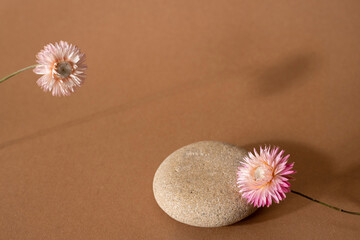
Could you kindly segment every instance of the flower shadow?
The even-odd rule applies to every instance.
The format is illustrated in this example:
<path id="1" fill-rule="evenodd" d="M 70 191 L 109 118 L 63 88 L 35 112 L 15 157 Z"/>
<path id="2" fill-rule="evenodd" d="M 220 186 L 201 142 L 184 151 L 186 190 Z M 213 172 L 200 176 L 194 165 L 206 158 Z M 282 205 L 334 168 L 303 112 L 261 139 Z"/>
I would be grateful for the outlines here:
<path id="1" fill-rule="evenodd" d="M 296 180 L 291 182 L 291 189 L 301 192 L 314 197 L 319 198 L 329 187 L 336 177 L 333 169 L 331 166 L 332 159 L 330 157 L 311 147 L 302 143 L 286 141 L 268 141 L 269 144 L 278 146 L 285 150 L 285 154 L 290 154 L 289 162 L 295 162 L 294 169 L 297 171 L 294 176 Z M 233 225 L 241 225 L 254 224 L 271 220 L 295 212 L 311 203 L 311 201 L 301 198 L 292 193 L 288 193 L 287 198 L 278 204 L 273 204 L 269 207 L 259 208 L 256 212 L 245 219 Z M 244 146 L 248 151 L 252 151 L 253 146 L 257 148 L 265 143 L 256 143 L 250 145 Z"/>
<path id="2" fill-rule="evenodd" d="M 54 126 L 38 130 L 34 132 L 27 135 L 21 137 L 0 142 L 0 150 L 4 149 L 11 146 L 15 145 L 44 136 L 70 128 L 79 125 L 99 119 L 109 116 L 117 114 L 148 105 L 153 103 L 173 96 L 182 94 L 182 93 L 196 88 L 200 88 L 207 84 L 211 84 L 217 81 L 209 81 L 205 78 L 204 80 L 188 81 L 166 89 L 147 95 L 131 101 L 120 104 L 95 112 L 76 118 L 64 122 Z"/>
<path id="3" fill-rule="evenodd" d="M 256 70 L 255 77 L 256 75 L 257 81 L 254 82 L 259 85 L 255 88 L 260 90 L 261 95 L 269 96 L 292 88 L 297 87 L 303 84 L 309 80 L 309 75 L 312 74 L 318 61 L 317 56 L 313 53 L 309 52 L 305 54 L 303 53 L 292 55 L 279 61 L 274 64 L 268 66 L 264 66 Z"/>
<path id="4" fill-rule="evenodd" d="M 347 171 L 346 172 L 342 174 L 337 176 L 337 178 L 339 181 L 339 187 L 341 195 L 349 201 L 356 204 L 359 208 L 360 206 L 360 192 L 354 190 L 354 186 L 359 186 L 360 184 L 360 173 L 359 175 L 360 169 L 360 163 L 357 164 L 357 165 L 349 167 Z M 360 160 L 356 161 L 359 162 Z"/>

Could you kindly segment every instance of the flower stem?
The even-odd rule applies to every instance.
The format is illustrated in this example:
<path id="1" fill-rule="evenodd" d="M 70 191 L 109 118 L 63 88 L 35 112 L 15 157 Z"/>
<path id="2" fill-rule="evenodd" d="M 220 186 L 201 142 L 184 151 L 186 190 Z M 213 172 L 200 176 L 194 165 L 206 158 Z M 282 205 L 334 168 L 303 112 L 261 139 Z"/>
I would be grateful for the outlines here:
<path id="1" fill-rule="evenodd" d="M 33 68 L 37 66 L 37 63 L 36 65 L 32 65 L 25 68 L 19 70 L 1 79 L 0 78 L 0 83 L 3 82 L 8 79 L 28 69 L 29 69 Z"/>
<path id="2" fill-rule="evenodd" d="M 323 205 L 338 211 L 350 214 L 359 215 L 360 215 L 360 212 L 355 212 L 349 211 L 333 206 L 320 201 L 312 198 L 301 193 L 293 190 L 290 191 L 293 193 L 299 195 L 310 200 Z"/>

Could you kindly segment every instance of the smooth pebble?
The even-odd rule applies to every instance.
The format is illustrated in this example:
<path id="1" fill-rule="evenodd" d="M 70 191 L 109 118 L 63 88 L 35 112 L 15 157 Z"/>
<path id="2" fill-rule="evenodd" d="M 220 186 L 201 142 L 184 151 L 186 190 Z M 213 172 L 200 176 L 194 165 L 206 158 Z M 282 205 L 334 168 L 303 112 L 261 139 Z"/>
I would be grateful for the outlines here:
<path id="1" fill-rule="evenodd" d="M 230 225 L 237 222 L 253 213 L 257 209 L 246 203 L 247 202 L 241 198 L 236 182 L 236 174 L 238 166 L 247 152 L 243 149 L 236 146 L 225 143 L 213 141 L 203 141 L 188 145 L 177 150 L 167 157 L 160 165 L 155 174 L 153 184 L 153 190 L 155 198 L 159 206 L 172 218 L 180 222 L 194 226 L 203 227 L 216 227 Z"/>

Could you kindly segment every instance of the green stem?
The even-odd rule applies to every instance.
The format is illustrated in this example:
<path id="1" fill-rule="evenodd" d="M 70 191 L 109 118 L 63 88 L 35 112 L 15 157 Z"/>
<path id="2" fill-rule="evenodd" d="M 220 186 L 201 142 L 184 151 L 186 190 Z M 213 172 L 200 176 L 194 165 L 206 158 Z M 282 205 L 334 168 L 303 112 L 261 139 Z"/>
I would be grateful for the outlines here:
<path id="1" fill-rule="evenodd" d="M 323 205 L 338 211 L 350 214 L 359 215 L 360 215 L 360 212 L 353 212 L 342 209 L 325 203 L 318 200 L 314 199 L 299 192 L 292 190 L 290 191 L 293 193 L 299 195 L 310 200 Z"/>
<path id="2" fill-rule="evenodd" d="M 8 79 L 28 69 L 29 69 L 33 68 L 37 66 L 37 64 L 35 65 L 29 66 L 25 68 L 19 70 L 1 79 L 0 78 L 0 83 L 3 82 Z"/>

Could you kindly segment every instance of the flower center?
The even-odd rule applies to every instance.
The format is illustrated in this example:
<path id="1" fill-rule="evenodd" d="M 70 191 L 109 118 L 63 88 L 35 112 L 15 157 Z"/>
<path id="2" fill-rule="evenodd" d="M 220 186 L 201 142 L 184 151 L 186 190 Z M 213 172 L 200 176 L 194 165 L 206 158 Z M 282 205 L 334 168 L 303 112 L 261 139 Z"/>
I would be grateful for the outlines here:
<path id="1" fill-rule="evenodd" d="M 255 181 L 260 180 L 262 180 L 265 176 L 265 169 L 261 167 L 257 167 L 254 173 L 254 175 Z"/>
<path id="2" fill-rule="evenodd" d="M 54 66 L 55 73 L 59 78 L 63 79 L 69 77 L 73 70 L 71 63 L 70 63 L 66 61 L 62 61 L 62 62 L 55 63 Z"/>
<path id="3" fill-rule="evenodd" d="M 273 171 L 271 167 L 267 165 L 263 165 L 256 168 L 254 172 L 254 180 L 257 181 L 265 183 L 271 182 L 273 178 Z"/>

